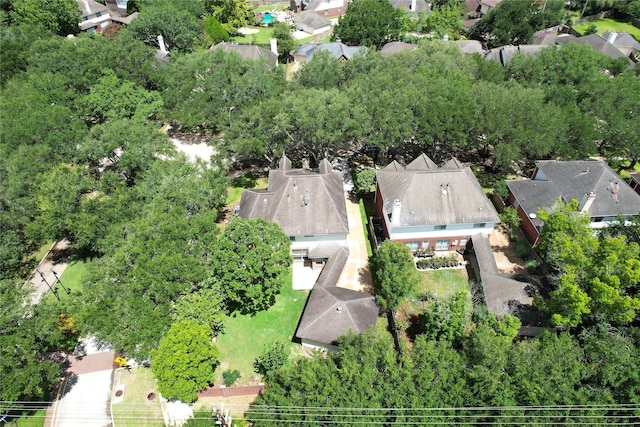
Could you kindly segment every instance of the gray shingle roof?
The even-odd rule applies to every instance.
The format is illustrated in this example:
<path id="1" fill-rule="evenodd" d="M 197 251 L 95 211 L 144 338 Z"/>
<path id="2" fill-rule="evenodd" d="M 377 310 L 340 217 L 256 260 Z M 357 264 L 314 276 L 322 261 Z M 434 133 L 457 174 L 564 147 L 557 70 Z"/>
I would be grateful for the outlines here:
<path id="1" fill-rule="evenodd" d="M 373 296 L 365 292 L 360 292 L 335 286 L 339 276 L 346 263 L 349 252 L 345 247 L 339 249 L 329 258 L 320 275 L 309 297 L 296 332 L 297 337 L 327 344 L 336 344 L 337 338 L 350 332 L 360 333 L 376 323 L 378 314 L 378 308 Z"/>
<path id="2" fill-rule="evenodd" d="M 209 51 L 215 51 L 221 49 L 227 52 L 235 52 L 245 59 L 257 60 L 265 57 L 271 64 L 276 64 L 278 59 L 277 55 L 269 50 L 255 45 L 222 42 L 210 47 Z"/>
<path id="3" fill-rule="evenodd" d="M 548 180 L 507 180 L 506 184 L 527 214 L 536 213 L 539 208 L 552 206 L 559 197 L 565 202 L 575 199 L 580 202 L 587 193 L 593 192 L 597 196 L 587 211 L 590 217 L 601 217 L 623 215 L 636 215 L 640 210 L 640 196 L 623 181 L 606 163 L 599 160 L 567 161 L 546 160 L 535 162 L 539 170 Z M 536 217 L 533 224 L 539 226 L 543 223 Z M 617 201 L 614 194 L 617 190 Z"/>
<path id="4" fill-rule="evenodd" d="M 409 50 L 413 50 L 417 48 L 417 44 L 406 43 L 404 42 L 394 41 L 385 44 L 380 51 L 381 54 L 386 56 L 391 55 L 397 53 L 401 51 Z"/>
<path id="5" fill-rule="evenodd" d="M 331 25 L 331 21 L 328 19 L 312 11 L 303 11 L 294 18 L 294 22 L 306 25 L 317 29 Z"/>
<path id="6" fill-rule="evenodd" d="M 630 34 L 626 32 L 606 32 L 602 34 L 603 39 L 604 38 L 615 46 L 618 47 L 622 47 L 633 48 L 640 51 L 640 43 Z"/>
<path id="7" fill-rule="evenodd" d="M 391 170 L 385 169 L 377 172 L 377 180 L 386 212 L 392 212 L 392 207 L 394 200 L 399 199 L 402 206 L 399 227 L 408 226 L 462 224 L 490 222 L 498 222 L 498 216 L 469 167 L 465 167 L 457 169 L 439 168 L 426 156 L 422 155 L 403 170 Z M 418 164 L 423 164 L 422 168 L 418 168 Z M 446 164 L 451 166 L 455 162 Z"/>
<path id="8" fill-rule="evenodd" d="M 260 217 L 274 222 L 280 225 L 288 236 L 307 235 L 345 234 L 349 232 L 342 177 L 339 173 L 333 171 L 329 162 L 324 159 L 320 165 L 320 173 L 299 169 L 292 169 L 290 160 L 284 156 L 280 163 L 280 168 L 269 172 L 268 189 L 247 189 L 242 192 L 239 215 L 244 218 L 253 218 Z"/>
<path id="9" fill-rule="evenodd" d="M 369 50 L 365 47 L 361 46 L 348 46 L 339 42 L 329 42 L 320 44 L 304 43 L 296 50 L 295 55 L 306 56 L 306 61 L 310 62 L 314 54 L 321 51 L 327 51 L 332 58 L 338 59 L 344 56 L 347 59 L 351 59 L 356 54 L 361 52 L 363 53 Z"/>
<path id="10" fill-rule="evenodd" d="M 592 34 L 587 36 L 577 37 L 559 37 L 556 41 L 557 44 L 566 44 L 571 42 L 584 43 L 588 44 L 595 50 L 600 52 L 613 59 L 624 57 L 626 57 L 623 53 L 601 36 L 596 34 Z"/>

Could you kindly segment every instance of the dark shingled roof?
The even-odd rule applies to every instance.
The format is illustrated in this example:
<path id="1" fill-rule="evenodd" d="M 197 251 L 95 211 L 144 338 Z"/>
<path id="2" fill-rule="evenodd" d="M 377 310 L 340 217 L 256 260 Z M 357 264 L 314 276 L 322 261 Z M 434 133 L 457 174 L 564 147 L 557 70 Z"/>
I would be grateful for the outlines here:
<path id="1" fill-rule="evenodd" d="M 338 287 L 335 285 L 346 263 L 349 253 L 345 247 L 339 249 L 329 258 L 320 275 L 309 297 L 296 332 L 298 338 L 322 343 L 335 345 L 339 337 L 346 334 L 351 330 L 355 333 L 360 333 L 376 323 L 378 314 L 378 308 L 374 298 L 371 294 Z"/>
<path id="2" fill-rule="evenodd" d="M 492 205 L 488 200 L 470 168 L 466 167 L 453 169 L 448 169 L 457 162 L 447 162 L 447 168 L 438 168 L 433 161 L 423 154 L 411 163 L 404 170 L 390 169 L 386 168 L 377 172 L 377 181 L 381 194 L 386 212 L 392 212 L 392 207 L 394 200 L 399 199 L 402 206 L 399 227 L 408 226 L 458 224 L 465 224 L 491 222 L 498 222 L 498 217 Z"/>
<path id="3" fill-rule="evenodd" d="M 482 285 L 486 305 L 489 312 L 498 315 L 510 314 L 520 318 L 523 326 L 545 326 L 548 316 L 532 306 L 533 294 L 538 293 L 536 285 L 524 280 L 517 280 L 518 276 L 499 272 L 488 237 L 483 234 L 477 234 L 471 237 L 473 255 L 470 259 Z"/>
<path id="4" fill-rule="evenodd" d="M 627 57 L 622 52 L 600 35 L 595 34 L 591 34 L 586 36 L 578 37 L 568 36 L 570 37 L 559 37 L 556 41 L 557 44 L 566 44 L 571 42 L 584 43 L 590 45 L 595 51 L 599 51 L 612 59 L 618 59 L 616 58 Z"/>
<path id="5" fill-rule="evenodd" d="M 349 231 L 342 176 L 337 172 L 333 171 L 331 165 L 326 159 L 321 162 L 319 166 L 320 173 L 302 169 L 292 169 L 290 160 L 284 156 L 280 162 L 280 168 L 269 172 L 268 189 L 245 189 L 242 194 L 239 213 L 242 218 L 263 218 L 274 222 L 281 226 L 288 236 L 306 235 L 345 234 Z"/>
<path id="6" fill-rule="evenodd" d="M 315 29 L 331 26 L 331 21 L 328 19 L 312 11 L 307 10 L 300 13 L 294 18 L 294 22 L 297 23 L 312 27 Z"/>
<path id="7" fill-rule="evenodd" d="M 356 54 L 361 52 L 363 53 L 367 51 L 367 47 L 359 46 L 348 46 L 339 42 L 330 42 L 321 44 L 303 43 L 296 51 L 294 55 L 306 56 L 306 62 L 310 62 L 316 52 L 325 51 L 329 52 L 330 57 L 338 59 L 344 56 L 347 59 L 351 59 Z"/>
<path id="8" fill-rule="evenodd" d="M 254 45 L 223 42 L 222 42 L 210 47 L 209 51 L 215 51 L 221 49 L 228 52 L 237 52 L 242 57 L 246 59 L 256 60 L 264 58 L 271 64 L 277 64 L 278 58 L 276 54 L 267 49 Z"/>
<path id="9" fill-rule="evenodd" d="M 595 193 L 595 199 L 587 211 L 590 217 L 601 217 L 623 215 L 636 215 L 640 210 L 640 196 L 632 189 L 604 162 L 599 160 L 567 161 L 546 160 L 536 162 L 537 167 L 548 180 L 507 180 L 506 184 L 518 201 L 527 215 L 531 213 L 537 213 L 539 208 L 551 206 L 560 198 L 565 202 L 575 199 L 580 202 L 587 193 Z M 537 226 L 543 225 L 539 218 L 534 218 L 533 223 Z M 614 194 L 617 189 L 617 201 Z"/>
<path id="10" fill-rule="evenodd" d="M 381 54 L 385 56 L 391 55 L 399 52 L 409 50 L 413 50 L 419 47 L 415 44 L 407 43 L 403 42 L 396 41 L 390 42 L 385 44 L 380 51 Z"/>

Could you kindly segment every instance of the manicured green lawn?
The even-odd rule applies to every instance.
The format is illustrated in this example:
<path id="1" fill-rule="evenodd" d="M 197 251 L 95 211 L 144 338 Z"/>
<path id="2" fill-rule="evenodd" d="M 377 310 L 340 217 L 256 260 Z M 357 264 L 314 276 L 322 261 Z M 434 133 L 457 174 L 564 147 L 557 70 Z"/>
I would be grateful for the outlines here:
<path id="1" fill-rule="evenodd" d="M 465 268 L 457 269 L 444 269 L 424 271 L 419 271 L 422 282 L 419 290 L 418 295 L 428 292 L 443 299 L 447 299 L 457 292 L 469 292 L 468 277 Z"/>
<path id="2" fill-rule="evenodd" d="M 575 30 L 583 34 L 589 26 L 593 24 L 597 25 L 597 33 L 600 34 L 611 31 L 612 32 L 627 32 L 631 34 L 638 40 L 640 40 L 640 29 L 628 23 L 621 22 L 606 18 L 577 26 L 574 27 Z"/>
<path id="3" fill-rule="evenodd" d="M 308 291 L 292 290 L 291 276 L 276 299 L 276 304 L 266 311 L 258 312 L 255 316 L 247 315 L 237 315 L 226 320 L 224 333 L 217 337 L 217 347 L 222 352 L 221 364 L 216 371 L 215 385 L 222 384 L 222 373 L 227 369 L 240 371 L 242 377 L 237 381 L 236 385 L 247 383 L 254 374 L 253 367 L 253 362 L 263 350 L 277 340 L 286 343 L 291 351 L 296 345 L 292 340 L 308 296 Z"/>
<path id="4" fill-rule="evenodd" d="M 21 427 L 43 427 L 46 415 L 46 411 L 45 409 L 27 413 L 26 413 L 18 419 L 14 421 L 14 424 L 8 423 L 7 426 L 15 425 Z"/>
<path id="5" fill-rule="evenodd" d="M 273 33 L 273 29 L 270 27 L 256 27 L 252 26 L 247 28 L 260 30 L 259 32 L 254 34 L 240 35 L 232 38 L 232 41 L 237 43 L 248 44 L 269 45 Z"/>
<path id="6" fill-rule="evenodd" d="M 149 368 L 131 368 L 131 374 L 123 370 L 119 372 L 119 379 L 117 383 L 114 383 L 114 391 L 120 385 L 125 385 L 124 390 L 123 401 L 112 404 L 112 412 L 114 420 L 114 424 L 119 427 L 156 427 L 165 426 L 156 383 L 153 374 Z M 147 398 L 148 394 L 152 392 L 157 395 L 151 402 Z"/>
<path id="7" fill-rule="evenodd" d="M 35 251 L 33 252 L 31 256 L 38 262 L 40 262 L 47 254 L 49 250 L 52 246 L 54 242 L 47 241 L 49 242 L 46 242 L 40 247 Z"/>
<path id="8" fill-rule="evenodd" d="M 361 219 L 363 224 L 368 256 L 371 257 L 373 253 L 371 245 L 371 238 L 369 229 L 368 224 L 368 219 L 366 211 L 363 200 L 360 198 L 359 205 L 361 215 Z"/>
<path id="9" fill-rule="evenodd" d="M 60 276 L 60 280 L 66 288 L 71 289 L 71 292 L 74 293 L 74 291 L 81 291 L 84 286 L 84 281 L 88 270 L 88 266 L 91 261 L 78 260 L 71 262 Z"/>
<path id="10" fill-rule="evenodd" d="M 255 12 L 259 12 L 275 10 L 285 10 L 289 8 L 289 7 L 288 3 L 284 5 L 268 5 L 255 7 L 253 10 Z"/>

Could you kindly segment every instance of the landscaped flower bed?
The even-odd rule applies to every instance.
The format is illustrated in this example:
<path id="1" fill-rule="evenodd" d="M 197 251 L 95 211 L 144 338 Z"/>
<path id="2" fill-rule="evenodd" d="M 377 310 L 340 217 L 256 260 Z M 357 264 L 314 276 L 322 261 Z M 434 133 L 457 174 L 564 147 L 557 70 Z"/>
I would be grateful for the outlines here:
<path id="1" fill-rule="evenodd" d="M 434 269 L 445 268 L 449 268 L 461 266 L 463 262 L 459 254 L 451 254 L 444 256 L 436 256 L 432 258 L 427 258 L 419 259 L 416 263 L 416 267 L 420 270 Z"/>

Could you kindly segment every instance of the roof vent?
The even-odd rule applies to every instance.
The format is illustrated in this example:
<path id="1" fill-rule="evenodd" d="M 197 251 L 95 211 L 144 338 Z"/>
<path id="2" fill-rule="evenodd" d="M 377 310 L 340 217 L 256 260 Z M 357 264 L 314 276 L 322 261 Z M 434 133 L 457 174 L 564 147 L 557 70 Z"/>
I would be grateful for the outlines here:
<path id="1" fill-rule="evenodd" d="M 341 313 L 342 311 L 342 310 L 341 306 L 337 306 L 336 311 L 336 312 Z"/>
<path id="2" fill-rule="evenodd" d="M 537 218 L 537 214 L 532 212 L 533 213 L 529 213 L 529 218 L 533 219 Z"/>
<path id="3" fill-rule="evenodd" d="M 441 194 L 444 196 L 448 195 L 448 192 L 449 184 L 445 184 L 447 185 L 441 185 Z"/>

